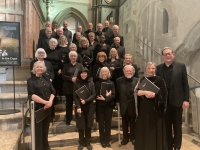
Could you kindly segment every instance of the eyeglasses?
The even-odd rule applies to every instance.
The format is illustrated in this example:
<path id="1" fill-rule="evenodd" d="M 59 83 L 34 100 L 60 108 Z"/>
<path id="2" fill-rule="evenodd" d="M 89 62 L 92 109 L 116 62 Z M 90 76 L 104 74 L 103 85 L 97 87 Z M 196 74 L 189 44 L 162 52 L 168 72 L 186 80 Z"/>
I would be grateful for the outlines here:
<path id="1" fill-rule="evenodd" d="M 162 55 L 164 56 L 170 56 L 174 53 L 166 53 L 164 54 Z"/>

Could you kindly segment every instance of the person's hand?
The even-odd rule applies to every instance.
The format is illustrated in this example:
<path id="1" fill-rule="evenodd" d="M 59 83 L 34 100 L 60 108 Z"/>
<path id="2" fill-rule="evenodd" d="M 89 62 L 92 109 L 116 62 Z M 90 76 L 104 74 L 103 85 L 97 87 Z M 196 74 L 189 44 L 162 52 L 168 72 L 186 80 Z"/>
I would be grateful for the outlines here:
<path id="1" fill-rule="evenodd" d="M 52 79 L 50 79 L 50 82 L 52 82 Z"/>
<path id="2" fill-rule="evenodd" d="M 148 98 L 154 98 L 155 97 L 155 93 L 150 91 L 145 91 L 145 96 Z"/>
<path id="3" fill-rule="evenodd" d="M 51 101 L 46 101 L 44 108 L 46 111 L 46 109 L 51 107 L 53 102 Z"/>
<path id="4" fill-rule="evenodd" d="M 78 77 L 72 77 L 72 82 L 75 83 L 76 82 L 76 78 Z"/>
<path id="5" fill-rule="evenodd" d="M 114 67 L 110 67 L 111 70 L 115 70 L 115 68 Z"/>
<path id="6" fill-rule="evenodd" d="M 81 108 L 79 108 L 78 110 L 77 108 L 77 113 L 79 113 L 80 115 L 81 111 Z"/>
<path id="7" fill-rule="evenodd" d="M 112 92 L 110 89 L 109 93 L 106 89 L 106 97 L 110 96 Z"/>
<path id="8" fill-rule="evenodd" d="M 183 109 L 189 107 L 189 102 L 188 101 L 184 101 L 182 105 L 182 107 Z"/>
<path id="9" fill-rule="evenodd" d="M 62 73 L 61 69 L 58 70 L 58 75 Z"/>
<path id="10" fill-rule="evenodd" d="M 82 104 L 84 105 L 85 104 L 85 100 L 81 99 L 80 99 Z"/>
<path id="11" fill-rule="evenodd" d="M 101 95 L 99 96 L 97 96 L 97 100 L 105 100 L 105 98 Z"/>

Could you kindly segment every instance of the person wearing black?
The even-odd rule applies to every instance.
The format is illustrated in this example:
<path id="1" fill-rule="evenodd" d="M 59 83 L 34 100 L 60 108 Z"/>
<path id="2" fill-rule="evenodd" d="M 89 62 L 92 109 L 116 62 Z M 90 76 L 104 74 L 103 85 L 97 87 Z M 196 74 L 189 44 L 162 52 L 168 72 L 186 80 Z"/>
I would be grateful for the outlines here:
<path id="1" fill-rule="evenodd" d="M 75 111 L 76 121 L 76 127 L 78 128 L 79 136 L 79 145 L 78 150 L 82 150 L 84 146 L 85 144 L 88 150 L 92 150 L 92 147 L 90 143 L 91 141 L 91 128 L 93 125 L 94 116 L 95 110 L 95 103 L 92 101 L 95 99 L 96 95 L 95 91 L 95 87 L 89 72 L 87 69 L 88 68 L 82 68 L 84 69 L 80 70 L 77 76 L 76 82 L 74 83 L 73 94 L 73 98 L 75 102 L 76 112 Z M 85 85 L 88 90 L 90 95 L 88 98 L 84 99 L 79 98 L 76 92 L 79 89 Z"/>
<path id="2" fill-rule="evenodd" d="M 133 62 L 132 55 L 130 54 L 125 54 L 123 63 L 122 68 L 120 72 L 121 72 L 120 75 L 121 76 L 125 75 L 124 74 L 123 70 L 124 66 L 128 65 L 132 65 L 133 66 L 135 70 L 134 77 L 137 77 L 138 79 L 138 68 L 136 64 L 133 64 Z"/>
<path id="3" fill-rule="evenodd" d="M 112 112 L 113 112 L 115 93 L 115 87 L 113 82 L 108 79 L 111 77 L 109 69 L 106 67 L 102 67 L 99 74 L 100 79 L 95 85 L 96 93 L 97 98 L 96 96 L 97 103 L 96 101 L 97 109 L 97 113 L 99 125 L 99 129 L 100 141 L 102 147 L 104 148 L 109 147 L 110 149 L 111 145 L 110 142 L 111 128 Z M 111 86 L 109 91 L 106 90 L 104 94 L 104 91 L 102 94 L 102 90 L 101 87 L 103 82 L 107 84 L 110 84 Z"/>
<path id="4" fill-rule="evenodd" d="M 52 31 L 51 27 L 47 27 L 45 30 L 45 32 L 43 36 L 39 37 L 38 41 L 37 50 L 39 48 L 43 48 L 45 50 L 49 49 L 49 41 L 52 37 Z"/>
<path id="5" fill-rule="evenodd" d="M 50 27 L 51 29 L 51 22 L 49 21 L 47 21 L 45 25 L 45 28 L 40 30 L 39 37 L 40 38 L 44 36 L 45 36 L 45 31 L 47 27 Z"/>
<path id="6" fill-rule="evenodd" d="M 30 69 L 31 71 L 33 70 L 33 66 L 35 62 L 39 61 L 44 62 L 46 69 L 46 71 L 43 75 L 50 79 L 51 83 L 53 81 L 54 77 L 54 72 L 53 67 L 51 63 L 52 62 L 50 62 L 46 60 L 44 60 L 47 56 L 47 55 L 44 49 L 40 48 L 35 52 L 35 56 L 36 60 L 32 60 L 30 64 Z M 31 72 L 31 76 L 33 76 L 35 75 Z"/>
<path id="7" fill-rule="evenodd" d="M 94 57 L 93 59 L 93 54 L 92 50 L 89 46 L 89 41 L 86 39 L 88 38 L 82 37 L 79 43 L 79 49 L 77 50 L 77 54 L 78 53 L 82 56 L 83 60 L 83 66 L 88 68 L 89 71 L 91 71 L 91 67 L 92 67 L 91 65 L 93 61 Z"/>
<path id="8" fill-rule="evenodd" d="M 93 53 L 93 59 L 94 57 L 92 64 L 93 66 L 95 64 L 96 60 L 96 54 L 97 54 L 96 50 L 96 46 L 98 43 L 99 42 L 95 41 L 95 36 L 94 32 L 90 32 L 88 35 L 89 39 L 89 46 L 91 49 Z"/>
<path id="9" fill-rule="evenodd" d="M 99 76 L 100 70 L 102 67 L 109 67 L 108 63 L 107 62 L 107 57 L 106 53 L 102 52 L 99 52 L 96 57 L 96 62 L 93 67 L 92 74 L 93 79 L 94 83 L 100 80 Z"/>
<path id="10" fill-rule="evenodd" d="M 69 52 L 69 48 L 67 38 L 66 39 L 65 35 L 61 35 L 59 38 L 58 43 L 57 50 L 61 52 L 60 53 L 62 63 L 65 63 L 65 58 L 67 57 L 69 56 L 67 56 Z"/>
<path id="11" fill-rule="evenodd" d="M 109 21 L 107 19 L 104 24 L 104 27 L 102 31 L 105 33 L 106 37 L 110 37 L 113 33 L 112 29 L 109 27 Z"/>
<path id="12" fill-rule="evenodd" d="M 75 39 L 77 40 L 73 43 L 76 44 L 76 47 L 79 48 L 79 45 L 81 37 L 82 37 L 80 32 L 76 32 Z"/>
<path id="13" fill-rule="evenodd" d="M 130 140 L 134 146 L 135 140 L 135 124 L 136 114 L 134 93 L 134 89 L 139 79 L 134 77 L 135 70 L 133 66 L 131 65 L 126 65 L 123 70 L 125 76 L 123 76 L 117 79 L 116 82 L 116 101 L 118 106 L 119 104 L 120 108 L 120 113 L 122 116 L 122 124 L 123 136 L 123 140 L 121 141 L 121 145 L 126 145 L 129 141 Z M 129 125 L 130 127 L 130 134 L 129 131 Z"/>
<path id="14" fill-rule="evenodd" d="M 57 39 L 57 42 L 62 34 L 63 36 L 63 29 L 62 28 L 58 28 L 56 32 L 56 34 L 54 38 Z"/>
<path id="15" fill-rule="evenodd" d="M 102 32 L 102 27 L 103 27 L 101 23 L 98 23 L 97 26 L 97 31 L 95 33 L 95 41 L 100 42 L 100 36 L 105 33 Z"/>
<path id="16" fill-rule="evenodd" d="M 52 24 L 52 37 L 55 37 L 56 35 L 58 24 L 56 21 L 53 21 Z"/>
<path id="17" fill-rule="evenodd" d="M 110 46 L 114 43 L 114 39 L 115 37 L 119 37 L 120 39 L 120 46 L 124 46 L 124 40 L 123 36 L 119 35 L 119 26 L 117 25 L 115 25 L 112 27 L 113 33 L 110 37 L 109 36 L 108 43 Z"/>
<path id="18" fill-rule="evenodd" d="M 76 44 L 72 43 L 71 43 L 69 47 L 70 51 L 75 51 L 76 53 L 77 49 Z M 76 62 L 83 64 L 83 60 L 81 55 L 79 54 L 77 54 L 77 58 Z M 65 63 L 69 63 L 70 62 L 69 55 L 66 55 L 65 59 Z"/>
<path id="19" fill-rule="evenodd" d="M 122 62 L 124 60 L 125 52 L 125 47 L 121 46 L 120 45 L 120 38 L 119 37 L 115 37 L 114 40 L 114 42 L 112 46 L 111 47 L 116 49 L 119 57 L 121 60 Z"/>
<path id="20" fill-rule="evenodd" d="M 63 35 L 65 35 L 67 39 L 69 44 L 71 44 L 72 40 L 72 33 L 68 28 L 68 23 L 69 22 L 65 21 L 63 23 Z"/>
<path id="21" fill-rule="evenodd" d="M 88 23 L 88 30 L 87 30 L 84 32 L 86 37 L 89 39 L 88 36 L 89 33 L 92 32 L 93 32 L 93 25 L 90 21 L 90 23 Z"/>
<path id="22" fill-rule="evenodd" d="M 80 24 L 77 28 L 77 32 L 75 34 L 74 32 L 72 43 L 77 43 L 76 35 L 78 31 L 79 32 L 81 37 L 85 37 L 85 33 L 82 32 L 82 26 Z"/>
<path id="23" fill-rule="evenodd" d="M 37 123 L 36 121 L 35 123 L 35 149 L 40 150 L 50 150 L 50 148 L 48 142 L 48 135 L 49 127 L 51 119 L 51 112 L 52 108 L 53 100 L 55 96 L 55 91 L 51 83 L 47 77 L 46 79 L 44 75 L 43 77 L 43 74 L 46 70 L 46 68 L 43 62 L 38 61 L 34 63 L 33 70 L 32 72 L 36 75 L 31 77 L 27 80 L 27 83 L 28 95 L 31 100 L 35 101 L 35 110 L 42 109 L 40 108 L 46 109 L 50 109 L 50 114 L 41 121 Z"/>
<path id="24" fill-rule="evenodd" d="M 138 113 L 139 113 L 136 121 L 135 134 L 135 144 L 134 149 L 137 150 L 167 150 L 167 143 L 165 125 L 165 114 L 167 103 L 167 91 L 166 87 L 165 82 L 162 77 L 156 76 L 156 64 L 152 62 L 148 62 L 146 66 L 146 77 L 148 79 L 152 82 L 160 89 L 158 93 L 155 93 L 151 91 L 144 90 L 140 90 L 140 89 L 136 87 L 136 92 L 139 97 L 138 98 Z M 146 78 L 142 77 L 139 82 L 140 83 Z"/>
<path id="25" fill-rule="evenodd" d="M 77 74 L 79 70 L 82 70 L 83 66 L 82 64 L 76 62 L 77 57 L 77 53 L 74 51 L 70 51 L 69 54 L 70 62 L 66 64 L 64 64 L 62 75 L 63 81 L 64 79 L 63 89 L 63 93 L 66 97 L 66 125 L 70 125 L 72 119 L 72 115 L 73 97 L 73 88 L 75 81 L 76 83 Z"/>
<path id="26" fill-rule="evenodd" d="M 182 114 L 183 108 L 187 108 L 189 105 L 189 88 L 186 69 L 185 64 L 179 63 L 174 61 L 174 55 L 173 50 L 169 47 L 165 47 L 162 52 L 162 58 L 164 61 L 164 63 L 157 66 L 157 72 L 156 70 L 157 75 L 163 77 L 166 83 L 168 94 L 166 116 L 165 121 L 166 119 L 166 130 L 167 134 L 168 150 L 172 150 L 174 147 L 174 150 L 179 150 L 181 149 L 182 139 Z"/>

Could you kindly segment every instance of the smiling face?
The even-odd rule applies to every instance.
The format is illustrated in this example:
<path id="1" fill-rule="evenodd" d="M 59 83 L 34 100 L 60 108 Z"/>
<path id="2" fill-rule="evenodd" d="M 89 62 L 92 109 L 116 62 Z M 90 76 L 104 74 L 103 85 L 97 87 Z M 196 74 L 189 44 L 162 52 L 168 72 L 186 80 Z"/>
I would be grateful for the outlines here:
<path id="1" fill-rule="evenodd" d="M 80 75 L 82 80 L 85 80 L 87 77 L 87 72 L 82 72 Z"/>
<path id="2" fill-rule="evenodd" d="M 101 72 L 102 78 L 104 79 L 108 79 L 109 71 L 107 69 L 103 69 Z"/>
<path id="3" fill-rule="evenodd" d="M 118 53 L 114 50 L 111 50 L 110 52 L 111 58 L 116 58 L 116 53 Z"/>
<path id="4" fill-rule="evenodd" d="M 44 52 L 38 52 L 38 58 L 39 60 L 44 59 L 44 54 L 45 56 Z"/>
<path id="5" fill-rule="evenodd" d="M 155 76 L 156 72 L 156 68 L 155 64 L 151 64 L 147 66 L 146 69 L 146 75 L 150 77 Z"/>
<path id="6" fill-rule="evenodd" d="M 166 64 L 172 64 L 172 63 L 174 60 L 174 54 L 172 50 L 170 49 L 166 49 L 163 51 L 162 58 Z"/>
<path id="7" fill-rule="evenodd" d="M 73 54 L 71 54 L 70 57 L 69 57 L 71 62 L 74 63 L 76 62 L 77 56 Z"/>
<path id="8" fill-rule="evenodd" d="M 125 61 L 124 59 L 125 64 L 131 64 L 132 62 L 132 57 L 130 56 L 125 56 Z"/>
<path id="9" fill-rule="evenodd" d="M 56 42 L 55 41 L 51 41 L 49 44 L 51 50 L 55 50 L 56 44 Z"/>
<path id="10" fill-rule="evenodd" d="M 42 75 L 44 71 L 44 67 L 42 66 L 45 66 L 41 63 L 37 63 L 35 67 L 34 67 L 36 75 Z"/>
<path id="11" fill-rule="evenodd" d="M 105 61 L 105 57 L 103 56 L 99 56 L 99 62 L 103 63 Z"/>
<path id="12" fill-rule="evenodd" d="M 134 71 L 132 67 L 126 67 L 124 70 L 124 74 L 126 78 L 132 78 L 133 74 L 134 76 Z"/>

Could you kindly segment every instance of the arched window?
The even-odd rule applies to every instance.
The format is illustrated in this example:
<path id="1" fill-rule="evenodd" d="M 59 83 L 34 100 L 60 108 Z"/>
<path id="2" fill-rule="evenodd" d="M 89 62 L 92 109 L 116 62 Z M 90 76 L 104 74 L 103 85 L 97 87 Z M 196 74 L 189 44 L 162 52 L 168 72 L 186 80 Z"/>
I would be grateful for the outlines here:
<path id="1" fill-rule="evenodd" d="M 168 33 L 169 19 L 168 13 L 166 9 L 164 9 L 163 12 L 163 34 Z"/>

